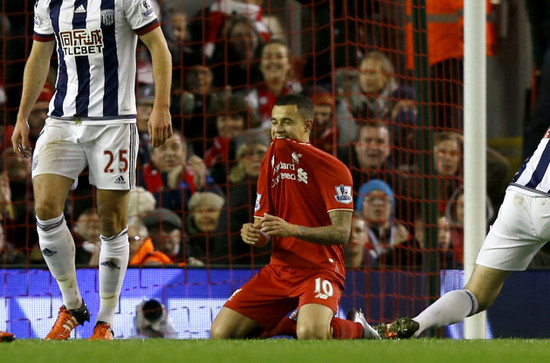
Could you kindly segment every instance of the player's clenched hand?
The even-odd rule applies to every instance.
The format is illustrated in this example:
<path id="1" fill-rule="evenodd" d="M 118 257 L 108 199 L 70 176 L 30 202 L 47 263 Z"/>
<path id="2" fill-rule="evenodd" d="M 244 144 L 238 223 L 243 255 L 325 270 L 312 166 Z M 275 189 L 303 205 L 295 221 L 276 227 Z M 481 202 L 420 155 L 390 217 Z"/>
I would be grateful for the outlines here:
<path id="1" fill-rule="evenodd" d="M 27 121 L 22 119 L 18 119 L 15 126 L 11 139 L 12 145 L 15 152 L 21 157 L 28 158 L 32 156 L 32 150 L 29 146 L 29 137 L 28 139 L 29 131 L 29 126 Z"/>
<path id="2" fill-rule="evenodd" d="M 298 226 L 287 222 L 279 217 L 273 216 L 266 213 L 261 221 L 261 232 L 263 232 L 270 236 L 286 237 L 298 235 Z"/>
<path id="3" fill-rule="evenodd" d="M 153 147 L 157 147 L 163 144 L 173 133 L 172 128 L 171 116 L 168 108 L 162 108 L 154 107 L 151 113 L 148 123 L 148 130 L 151 140 Z"/>

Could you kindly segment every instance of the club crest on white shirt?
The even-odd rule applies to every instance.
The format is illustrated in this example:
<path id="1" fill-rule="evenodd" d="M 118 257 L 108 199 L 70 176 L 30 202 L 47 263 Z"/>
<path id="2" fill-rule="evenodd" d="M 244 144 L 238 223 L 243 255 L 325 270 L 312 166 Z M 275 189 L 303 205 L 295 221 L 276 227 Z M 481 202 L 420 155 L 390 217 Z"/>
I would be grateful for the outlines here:
<path id="1" fill-rule="evenodd" d="M 105 26 L 109 26 L 113 24 L 114 24 L 115 18 L 115 11 L 112 9 L 101 10 L 101 21 Z"/>

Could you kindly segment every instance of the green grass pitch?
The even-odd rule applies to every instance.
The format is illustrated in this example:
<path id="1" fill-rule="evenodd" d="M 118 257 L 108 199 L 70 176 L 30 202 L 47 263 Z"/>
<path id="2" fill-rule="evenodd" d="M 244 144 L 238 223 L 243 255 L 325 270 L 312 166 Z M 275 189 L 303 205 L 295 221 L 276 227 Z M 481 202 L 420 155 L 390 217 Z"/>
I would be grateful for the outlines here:
<path id="1" fill-rule="evenodd" d="M 301 341 L 286 339 L 217 341 L 199 340 L 118 340 L 110 342 L 89 342 L 85 340 L 73 340 L 58 342 L 47 342 L 39 340 L 19 340 L 9 343 L 0 343 L 0 363 L 20 362 L 100 362 L 104 363 L 125 362 L 150 362 L 154 363 L 185 362 L 201 363 L 212 362 L 237 362 L 241 363 L 254 362 L 262 363 L 271 362 L 334 362 L 341 363 L 364 362 L 485 362 L 544 362 L 550 355 L 550 340 L 505 339 L 485 340 L 467 340 L 431 339 L 424 339 L 396 341 L 392 340 L 376 341 L 359 340 L 347 341 Z"/>

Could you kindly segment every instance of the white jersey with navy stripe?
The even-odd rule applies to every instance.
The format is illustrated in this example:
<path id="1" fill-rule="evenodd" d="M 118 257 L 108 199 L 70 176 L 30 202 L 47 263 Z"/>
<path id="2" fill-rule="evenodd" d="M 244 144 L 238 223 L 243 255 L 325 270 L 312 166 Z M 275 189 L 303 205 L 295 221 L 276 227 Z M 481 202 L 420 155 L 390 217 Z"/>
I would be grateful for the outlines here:
<path id="1" fill-rule="evenodd" d="M 128 122 L 135 122 L 136 112 L 135 92 L 137 36 L 145 34 L 160 24 L 148 0 L 38 0 L 35 6 L 34 33 L 34 41 L 57 41 L 58 72 L 55 93 L 49 105 L 49 116 L 53 118 L 97 123 Z"/>
<path id="2" fill-rule="evenodd" d="M 550 193 L 550 142 L 550 128 L 540 142 L 536 150 L 531 157 L 526 160 L 513 178 L 511 185 L 514 186 L 546 194 Z"/>

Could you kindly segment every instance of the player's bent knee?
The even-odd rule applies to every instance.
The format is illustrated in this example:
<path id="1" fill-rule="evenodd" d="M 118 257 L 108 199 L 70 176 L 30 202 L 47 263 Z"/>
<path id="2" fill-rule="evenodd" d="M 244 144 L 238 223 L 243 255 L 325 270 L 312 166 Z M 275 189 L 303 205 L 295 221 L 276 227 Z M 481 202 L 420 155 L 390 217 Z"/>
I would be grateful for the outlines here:
<path id="1" fill-rule="evenodd" d="M 63 210 L 63 206 L 59 206 L 55 205 L 52 203 L 38 203 L 36 204 L 35 205 L 35 213 L 38 218 L 42 220 L 47 220 L 55 218 L 62 214 Z"/>
<path id="2" fill-rule="evenodd" d="M 215 322 L 211 325 L 210 339 L 228 339 L 232 338 L 231 333 L 227 328 L 227 327 Z"/>
<path id="3" fill-rule="evenodd" d="M 310 339 L 323 340 L 330 339 L 329 330 L 323 326 L 319 326 L 313 325 L 311 326 L 298 326 L 296 332 L 298 340 L 312 340 Z"/>

